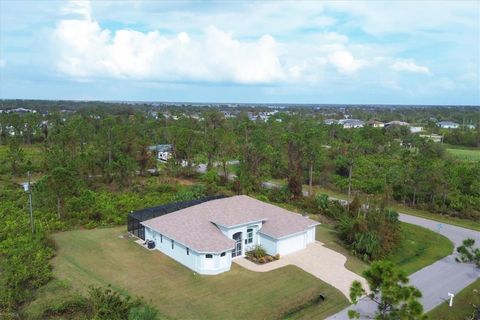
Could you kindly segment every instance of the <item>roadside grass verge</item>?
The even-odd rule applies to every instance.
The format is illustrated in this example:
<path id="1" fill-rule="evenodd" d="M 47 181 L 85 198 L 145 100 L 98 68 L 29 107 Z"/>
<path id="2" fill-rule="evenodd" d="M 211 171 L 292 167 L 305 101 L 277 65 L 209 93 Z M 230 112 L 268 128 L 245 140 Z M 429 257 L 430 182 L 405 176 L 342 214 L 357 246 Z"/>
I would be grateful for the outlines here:
<path id="1" fill-rule="evenodd" d="M 202 276 L 195 273 L 158 251 L 149 251 L 139 246 L 130 238 L 121 238 L 126 232 L 126 226 L 112 228 L 72 231 L 59 233 L 52 236 L 58 247 L 57 256 L 52 260 L 55 278 L 71 290 L 78 290 L 83 293 L 89 284 L 105 286 L 111 284 L 114 289 L 132 296 L 142 296 L 146 302 L 157 308 L 161 313 L 173 318 L 182 319 L 280 319 L 291 310 L 295 310 L 312 296 L 323 294 L 327 299 L 304 310 L 307 318 L 315 317 L 324 318 L 341 310 L 350 304 L 344 295 L 338 290 L 294 266 L 289 266 L 265 273 L 251 272 L 233 263 L 231 271 L 215 276 Z M 47 288 L 39 293 L 38 299 L 25 308 L 25 312 L 40 312 L 41 302 L 52 296 L 52 291 Z"/>
<path id="2" fill-rule="evenodd" d="M 443 302 L 443 303 L 427 313 L 429 319 L 442 320 L 474 319 L 472 315 L 474 310 L 473 305 L 480 305 L 480 278 L 458 293 L 454 298 L 452 307 L 448 307 L 448 301 Z"/>
<path id="3" fill-rule="evenodd" d="M 402 222 L 401 225 L 401 241 L 395 251 L 389 255 L 386 259 L 395 263 L 400 269 L 404 270 L 407 274 L 411 274 L 419 270 L 452 253 L 454 249 L 453 243 L 447 238 L 437 233 L 422 227 Z"/>

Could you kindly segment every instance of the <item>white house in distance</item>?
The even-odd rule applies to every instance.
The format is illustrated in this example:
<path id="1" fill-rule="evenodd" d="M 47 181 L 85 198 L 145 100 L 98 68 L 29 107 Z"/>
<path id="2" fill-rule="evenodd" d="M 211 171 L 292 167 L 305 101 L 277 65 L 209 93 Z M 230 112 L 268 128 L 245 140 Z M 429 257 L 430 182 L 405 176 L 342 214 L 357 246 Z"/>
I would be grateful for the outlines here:
<path id="1" fill-rule="evenodd" d="M 384 123 L 379 121 L 373 120 L 371 122 L 370 120 L 367 124 L 372 127 L 377 128 L 382 128 L 386 125 Z"/>
<path id="2" fill-rule="evenodd" d="M 424 129 L 423 126 L 410 126 L 410 132 L 413 133 L 418 133 L 423 132 Z"/>
<path id="3" fill-rule="evenodd" d="M 157 160 L 164 162 L 166 162 L 173 156 L 172 151 L 172 145 L 170 144 L 161 144 L 159 145 L 150 146 L 149 145 L 148 150 L 156 152 L 157 156 Z"/>
<path id="4" fill-rule="evenodd" d="M 338 121 L 338 124 L 341 124 L 343 127 L 348 129 L 353 128 L 360 128 L 364 126 L 364 121 L 357 119 L 342 119 Z"/>
<path id="5" fill-rule="evenodd" d="M 139 222 L 145 229 L 141 233 L 145 241 L 153 241 L 156 249 L 199 274 L 213 275 L 229 271 L 233 259 L 244 257 L 246 252 L 256 245 L 261 245 L 271 255 L 279 254 L 286 255 L 304 249 L 308 244 L 315 242 L 315 228 L 319 223 L 306 217 L 244 195 L 230 197 L 207 201 L 147 220 Z"/>
<path id="6" fill-rule="evenodd" d="M 441 121 L 437 123 L 437 126 L 443 129 L 455 129 L 459 128 L 460 125 L 457 123 L 450 121 Z"/>

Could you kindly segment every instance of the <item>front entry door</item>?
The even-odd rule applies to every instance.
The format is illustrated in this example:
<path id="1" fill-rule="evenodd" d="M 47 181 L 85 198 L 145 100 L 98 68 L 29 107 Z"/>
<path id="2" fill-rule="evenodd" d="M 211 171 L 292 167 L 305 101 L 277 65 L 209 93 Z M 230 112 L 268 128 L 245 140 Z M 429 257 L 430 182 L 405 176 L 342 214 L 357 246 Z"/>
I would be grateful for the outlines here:
<path id="1" fill-rule="evenodd" d="M 233 240 L 237 241 L 236 242 L 234 250 L 232 252 L 232 258 L 234 257 L 241 256 L 242 254 L 242 233 L 240 232 L 238 232 L 233 235 Z"/>

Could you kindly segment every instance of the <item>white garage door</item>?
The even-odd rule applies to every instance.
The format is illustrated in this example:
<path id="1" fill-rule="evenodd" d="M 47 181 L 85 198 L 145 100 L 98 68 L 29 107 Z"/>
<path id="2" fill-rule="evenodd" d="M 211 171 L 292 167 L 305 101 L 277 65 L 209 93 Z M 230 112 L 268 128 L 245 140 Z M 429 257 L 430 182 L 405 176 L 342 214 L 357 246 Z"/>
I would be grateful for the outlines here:
<path id="1" fill-rule="evenodd" d="M 284 255 L 304 249 L 306 246 L 307 237 L 307 233 L 305 231 L 304 233 L 280 240 L 278 242 L 278 251 L 280 255 Z"/>

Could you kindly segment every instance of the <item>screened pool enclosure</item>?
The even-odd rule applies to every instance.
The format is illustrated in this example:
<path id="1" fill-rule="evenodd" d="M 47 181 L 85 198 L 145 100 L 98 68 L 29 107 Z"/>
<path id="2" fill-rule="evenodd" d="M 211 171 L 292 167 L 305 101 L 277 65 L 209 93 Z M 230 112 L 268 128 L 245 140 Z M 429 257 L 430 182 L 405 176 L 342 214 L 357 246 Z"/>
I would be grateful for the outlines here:
<path id="1" fill-rule="evenodd" d="M 148 220 L 170 213 L 193 206 L 194 206 L 207 201 L 225 198 L 226 196 L 221 195 L 219 196 L 209 196 L 198 199 L 187 201 L 170 203 L 163 205 L 158 206 L 144 209 L 132 212 L 128 215 L 127 224 L 128 232 L 137 237 L 145 240 L 145 229 L 141 222 Z"/>

